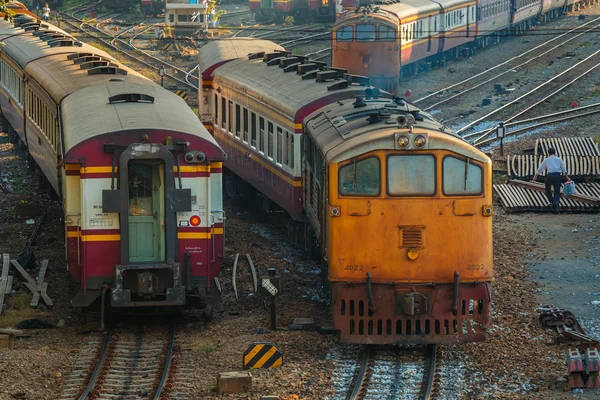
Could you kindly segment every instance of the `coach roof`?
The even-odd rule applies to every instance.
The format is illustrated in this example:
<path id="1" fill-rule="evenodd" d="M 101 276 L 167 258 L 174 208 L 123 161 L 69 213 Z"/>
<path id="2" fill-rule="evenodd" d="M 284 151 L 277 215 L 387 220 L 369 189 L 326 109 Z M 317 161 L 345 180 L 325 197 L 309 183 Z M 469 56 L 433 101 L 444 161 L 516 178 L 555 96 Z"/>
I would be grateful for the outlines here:
<path id="1" fill-rule="evenodd" d="M 184 100 L 172 93 L 147 80 L 147 83 L 133 83 L 113 82 L 84 88 L 72 94 L 64 99 L 62 104 L 63 118 L 63 136 L 66 153 L 83 141 L 104 134 L 132 130 L 162 130 L 175 131 L 196 136 L 215 146 L 215 150 L 222 154 L 215 140 L 201 125 L 198 118 Z M 123 102 L 109 103 L 109 97 L 132 93 L 154 97 L 153 102 Z"/>
<path id="2" fill-rule="evenodd" d="M 303 122 L 297 118 L 302 116 L 297 113 L 303 109 L 313 108 L 311 104 L 319 100 L 326 102 L 334 102 L 340 99 L 350 98 L 358 94 L 364 94 L 366 86 L 351 86 L 333 90 L 327 89 L 338 81 L 317 82 L 314 78 L 304 80 L 301 75 L 294 72 L 286 72 L 277 65 L 269 66 L 262 58 L 250 60 L 246 58 L 232 61 L 214 69 L 214 86 L 223 85 L 252 98 L 256 101 L 264 104 L 282 114 L 287 118 L 298 123 Z"/>

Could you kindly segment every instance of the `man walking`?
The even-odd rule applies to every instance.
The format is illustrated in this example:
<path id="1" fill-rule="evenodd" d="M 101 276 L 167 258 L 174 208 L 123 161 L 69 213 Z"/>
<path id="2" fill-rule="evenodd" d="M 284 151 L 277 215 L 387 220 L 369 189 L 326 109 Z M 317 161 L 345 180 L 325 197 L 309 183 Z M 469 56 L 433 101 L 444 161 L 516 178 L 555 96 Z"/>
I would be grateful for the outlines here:
<path id="1" fill-rule="evenodd" d="M 561 194 L 560 196 L 560 191 L 563 173 L 567 181 L 571 181 L 570 180 L 567 174 L 564 162 L 556 156 L 556 152 L 554 148 L 549 148 L 548 151 L 549 156 L 542 162 L 533 179 L 534 183 L 537 179 L 538 175 L 546 169 L 547 173 L 545 183 L 545 193 L 549 202 L 548 206 L 552 206 L 556 212 L 558 210 Z M 552 195 L 551 188 L 554 188 L 554 195 Z"/>

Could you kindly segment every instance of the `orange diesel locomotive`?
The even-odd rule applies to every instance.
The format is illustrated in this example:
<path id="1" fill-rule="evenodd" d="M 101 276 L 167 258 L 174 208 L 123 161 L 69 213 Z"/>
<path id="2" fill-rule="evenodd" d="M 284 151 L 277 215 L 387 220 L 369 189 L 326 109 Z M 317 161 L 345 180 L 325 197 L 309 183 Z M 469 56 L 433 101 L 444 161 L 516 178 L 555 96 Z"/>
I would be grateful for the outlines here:
<path id="1" fill-rule="evenodd" d="M 304 243 L 308 250 L 313 242 L 319 250 L 325 284 L 330 287 L 334 329 L 339 331 L 343 343 L 445 343 L 483 340 L 485 328 L 491 324 L 492 242 L 492 171 L 490 159 L 422 111 L 400 99 L 369 87 L 369 80 L 290 53 L 273 43 L 263 40 L 243 39 L 215 41 L 200 49 L 200 69 L 203 85 L 201 112 L 203 120 L 230 156 L 224 165 L 254 188 L 257 195 L 278 205 L 304 226 Z"/>

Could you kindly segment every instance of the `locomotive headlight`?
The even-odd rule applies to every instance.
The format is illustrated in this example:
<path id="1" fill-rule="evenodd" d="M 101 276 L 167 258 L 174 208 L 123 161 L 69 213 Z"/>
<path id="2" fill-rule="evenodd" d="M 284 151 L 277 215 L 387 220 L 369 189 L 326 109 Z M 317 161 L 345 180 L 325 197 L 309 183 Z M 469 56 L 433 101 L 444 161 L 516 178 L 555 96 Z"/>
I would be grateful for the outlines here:
<path id="1" fill-rule="evenodd" d="M 414 145 L 417 147 L 423 147 L 426 143 L 426 138 L 422 135 L 418 135 L 414 140 Z"/>
<path id="2" fill-rule="evenodd" d="M 397 145 L 400 147 L 407 147 L 409 144 L 409 138 L 406 136 L 399 136 L 397 140 Z"/>
<path id="3" fill-rule="evenodd" d="M 185 161 L 189 163 L 190 163 L 194 161 L 194 155 L 192 153 L 189 153 L 185 154 Z"/>
<path id="4" fill-rule="evenodd" d="M 196 160 L 199 162 L 204 162 L 206 159 L 206 155 L 202 152 L 198 152 L 196 155 Z"/>

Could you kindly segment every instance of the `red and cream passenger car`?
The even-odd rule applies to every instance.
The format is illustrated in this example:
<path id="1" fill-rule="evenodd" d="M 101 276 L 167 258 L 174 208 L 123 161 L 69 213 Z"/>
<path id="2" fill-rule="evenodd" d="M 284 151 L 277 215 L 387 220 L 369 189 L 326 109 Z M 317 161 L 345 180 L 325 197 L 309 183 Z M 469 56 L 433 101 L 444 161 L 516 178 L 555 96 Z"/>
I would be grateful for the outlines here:
<path id="1" fill-rule="evenodd" d="M 56 193 L 60 196 L 65 214 L 66 256 L 69 273 L 82 289 L 72 303 L 77 306 L 88 306 L 103 293 L 109 293 L 113 307 L 158 306 L 181 306 L 197 300 L 208 303 L 219 298 L 220 289 L 216 278 L 221 268 L 223 252 L 223 222 L 221 172 L 224 153 L 183 100 L 134 71 L 123 66 L 106 52 L 80 42 L 60 29 L 22 15 L 12 23 L 0 20 L 0 35 L 3 45 L 0 49 L 0 112 L 12 139 L 21 141 Z"/>

